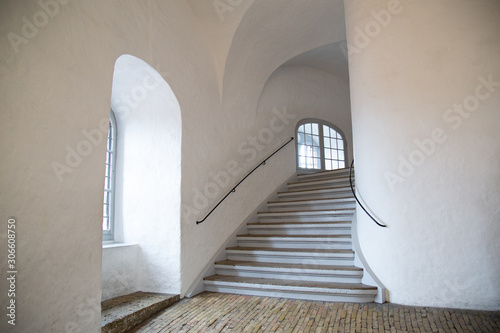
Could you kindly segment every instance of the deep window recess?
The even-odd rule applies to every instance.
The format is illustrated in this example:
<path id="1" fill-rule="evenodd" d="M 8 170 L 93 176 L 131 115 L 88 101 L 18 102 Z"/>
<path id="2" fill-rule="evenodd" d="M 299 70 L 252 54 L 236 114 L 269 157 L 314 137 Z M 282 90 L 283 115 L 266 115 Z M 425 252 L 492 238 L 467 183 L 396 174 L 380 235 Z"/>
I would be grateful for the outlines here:
<path id="1" fill-rule="evenodd" d="M 103 241 L 110 241 L 114 240 L 114 199 L 115 177 L 116 151 L 116 131 L 117 129 L 115 116 L 113 111 L 111 111 L 107 143 L 105 178 L 104 192 L 103 211 L 103 221 L 102 225 L 103 231 Z"/>
<path id="2" fill-rule="evenodd" d="M 317 120 L 307 120 L 299 122 L 297 130 L 297 163 L 298 169 L 313 171 L 332 170 L 346 167 L 346 143 L 343 136 L 339 130 L 334 129 L 334 126 L 323 121 Z"/>

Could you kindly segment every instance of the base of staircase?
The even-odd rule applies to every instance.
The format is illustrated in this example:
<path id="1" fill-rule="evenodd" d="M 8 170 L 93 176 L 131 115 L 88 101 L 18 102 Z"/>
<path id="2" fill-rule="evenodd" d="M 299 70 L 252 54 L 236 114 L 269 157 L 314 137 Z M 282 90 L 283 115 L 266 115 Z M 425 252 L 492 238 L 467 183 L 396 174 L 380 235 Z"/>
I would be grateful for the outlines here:
<path id="1" fill-rule="evenodd" d="M 180 300 L 179 295 L 153 293 L 139 292 L 118 297 L 101 302 L 101 332 L 111 333 L 118 332 L 125 332 L 142 323 L 155 314 Z"/>
<path id="2" fill-rule="evenodd" d="M 245 295 L 273 297 L 332 302 L 356 302 L 361 303 L 372 302 L 377 292 L 377 288 L 370 286 L 360 284 L 338 283 L 313 282 L 309 281 L 297 281 L 273 279 L 215 275 L 204 279 L 205 287 L 206 291 Z"/>

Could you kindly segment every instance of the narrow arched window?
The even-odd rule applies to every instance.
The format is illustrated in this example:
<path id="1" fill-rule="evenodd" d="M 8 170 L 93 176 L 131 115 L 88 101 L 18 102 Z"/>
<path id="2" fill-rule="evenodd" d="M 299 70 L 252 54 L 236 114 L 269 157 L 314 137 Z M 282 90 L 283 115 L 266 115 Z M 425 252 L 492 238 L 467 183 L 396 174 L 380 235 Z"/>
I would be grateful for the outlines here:
<path id="1" fill-rule="evenodd" d="M 116 131 L 117 133 L 116 119 L 113 111 L 111 109 L 107 144 L 106 160 L 105 177 L 104 194 L 103 209 L 103 222 L 102 226 L 103 230 L 103 241 L 110 241 L 114 240 L 114 203 L 115 181 L 116 148 Z"/>
<path id="2" fill-rule="evenodd" d="M 297 167 L 299 170 L 310 171 L 335 170 L 341 168 L 345 168 L 346 162 L 346 142 L 343 135 L 340 130 L 336 129 L 334 125 L 328 123 L 320 120 L 303 120 L 297 124 Z"/>

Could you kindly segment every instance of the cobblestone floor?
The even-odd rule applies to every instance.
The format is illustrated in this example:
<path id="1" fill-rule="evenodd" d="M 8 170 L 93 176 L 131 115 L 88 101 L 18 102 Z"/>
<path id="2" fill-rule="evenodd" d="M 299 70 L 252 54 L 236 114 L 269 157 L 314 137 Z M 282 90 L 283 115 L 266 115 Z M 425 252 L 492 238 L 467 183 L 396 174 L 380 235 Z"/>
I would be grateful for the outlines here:
<path id="1" fill-rule="evenodd" d="M 235 295 L 205 292 L 190 299 L 184 299 L 161 313 L 132 332 L 291 332 L 452 332 L 484 332 L 491 333 L 500 332 L 500 312 L 491 312 L 412 307 L 384 304 L 333 303 Z"/>

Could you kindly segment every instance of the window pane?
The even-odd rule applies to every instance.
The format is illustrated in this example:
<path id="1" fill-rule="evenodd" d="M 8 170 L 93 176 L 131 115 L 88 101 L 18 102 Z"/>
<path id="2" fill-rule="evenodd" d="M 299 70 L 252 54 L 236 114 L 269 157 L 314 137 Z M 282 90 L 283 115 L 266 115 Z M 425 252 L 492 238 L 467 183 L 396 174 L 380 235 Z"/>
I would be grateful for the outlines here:
<path id="1" fill-rule="evenodd" d="M 305 132 L 309 134 L 312 134 L 312 125 L 313 124 L 309 123 L 305 125 L 306 130 Z"/>
<path id="2" fill-rule="evenodd" d="M 306 167 L 305 158 L 306 157 L 300 156 L 299 157 L 299 166 L 300 168 L 304 168 Z"/>
<path id="3" fill-rule="evenodd" d="M 339 164 L 339 168 L 345 168 L 345 162 L 343 161 L 341 161 L 337 164 Z"/>
<path id="4" fill-rule="evenodd" d="M 338 159 L 342 161 L 344 160 L 344 151 L 340 150 L 338 152 L 338 157 L 339 155 Z"/>
<path id="5" fill-rule="evenodd" d="M 313 139 L 312 145 L 315 146 L 319 147 L 320 146 L 319 141 L 320 143 L 320 139 L 319 136 L 312 136 L 312 141 Z"/>
<path id="6" fill-rule="evenodd" d="M 109 230 L 109 219 L 107 218 L 103 218 L 103 230 Z"/>
<path id="7" fill-rule="evenodd" d="M 103 240 L 113 240 L 113 229 L 112 231 L 113 224 L 113 182 L 115 158 L 116 132 L 116 125 L 113 112 L 111 110 L 107 141 L 107 149 L 105 171 L 105 177 L 103 201 Z"/>
<path id="8" fill-rule="evenodd" d="M 315 158 L 314 161 L 314 168 L 317 169 L 321 169 L 321 160 L 319 158 Z"/>
<path id="9" fill-rule="evenodd" d="M 299 132 L 297 136 L 298 144 L 303 144 L 304 142 L 304 134 L 300 133 Z"/>
<path id="10" fill-rule="evenodd" d="M 325 148 L 329 148 L 331 147 L 330 140 L 329 138 L 324 138 L 324 144 Z"/>
<path id="11" fill-rule="evenodd" d="M 314 135 L 318 135 L 319 137 L 319 125 L 315 123 L 313 124 L 312 125 L 312 132 Z"/>
<path id="12" fill-rule="evenodd" d="M 331 139 L 331 147 L 335 149 L 339 148 L 337 146 L 337 140 L 335 139 Z"/>
<path id="13" fill-rule="evenodd" d="M 306 167 L 309 168 L 313 168 L 313 161 L 312 157 L 308 156 L 306 158 Z"/>
<path id="14" fill-rule="evenodd" d="M 299 126 L 297 131 L 298 165 L 301 168 L 311 168 L 317 170 L 325 169 L 326 170 L 336 169 L 345 165 L 344 160 L 345 157 L 343 140 L 340 134 L 332 128 L 319 122 L 311 122 Z M 319 136 L 321 132 L 323 137 Z"/>

